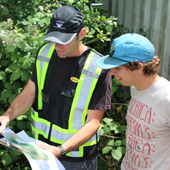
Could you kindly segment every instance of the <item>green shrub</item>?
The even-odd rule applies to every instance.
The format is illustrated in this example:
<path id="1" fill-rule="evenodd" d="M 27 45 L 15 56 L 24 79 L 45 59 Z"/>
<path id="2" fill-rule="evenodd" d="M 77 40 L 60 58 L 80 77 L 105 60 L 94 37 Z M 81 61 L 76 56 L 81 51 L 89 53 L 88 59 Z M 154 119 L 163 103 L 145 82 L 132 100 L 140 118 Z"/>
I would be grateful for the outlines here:
<path id="1" fill-rule="evenodd" d="M 38 49 L 44 44 L 43 38 L 49 26 L 51 16 L 58 7 L 65 5 L 71 5 L 75 6 L 81 10 L 84 16 L 84 20 L 87 33 L 83 41 L 83 43 L 93 48 L 104 55 L 108 54 L 112 39 L 117 37 L 124 33 L 129 31 L 128 29 L 124 29 L 123 26 L 117 25 L 117 21 L 113 16 L 108 18 L 105 17 L 105 11 L 101 8 L 94 8 L 89 4 L 92 2 L 98 2 L 95 0 L 91 1 L 87 0 L 64 0 L 60 1 L 48 0 L 2 0 L 0 8 L 0 88 L 0 115 L 2 115 L 14 99 L 23 89 L 29 79 L 32 72 L 36 54 Z M 98 169 L 106 170 L 110 168 L 119 168 L 120 163 L 125 151 L 125 138 L 126 122 L 125 118 L 127 105 L 121 105 L 116 103 L 128 103 L 129 99 L 129 93 L 126 91 L 122 93 L 122 85 L 113 78 L 112 95 L 112 102 L 117 104 L 112 104 L 112 108 L 110 111 L 106 112 L 102 124 L 103 126 L 99 143 L 100 146 L 98 162 L 99 164 Z M 9 170 L 30 169 L 29 163 L 25 157 L 19 153 L 1 145 L 0 146 L 0 169 Z M 24 129 L 30 137 L 31 136 L 30 119 L 30 109 L 25 114 L 10 122 L 9 127 L 16 133 Z"/>
<path id="2" fill-rule="evenodd" d="M 93 9 L 90 5 L 88 0 L 73 1 L 73 0 L 58 1 L 40 0 L 2 0 L 0 8 L 0 55 L 0 114 L 1 116 L 9 106 L 14 99 L 23 89 L 29 79 L 32 72 L 36 54 L 38 49 L 43 45 L 43 38 L 49 26 L 51 16 L 55 10 L 59 7 L 63 5 L 73 5 L 80 9 L 84 15 L 85 26 L 87 29 L 87 35 L 82 42 L 94 48 L 98 51 L 102 53 L 104 51 L 105 47 L 109 48 L 110 44 L 102 42 L 110 41 L 109 37 L 110 37 L 113 26 L 114 17 L 108 19 L 103 15 L 101 15 L 102 11 L 97 9 Z M 30 169 L 28 161 L 18 152 L 10 149 L 1 145 L 0 148 L 0 168 L 4 170 L 5 169 Z M 30 109 L 25 114 L 21 116 L 10 122 L 9 127 L 10 128 L 17 133 L 22 130 L 26 130 L 27 134 L 31 135 L 30 122 Z"/>

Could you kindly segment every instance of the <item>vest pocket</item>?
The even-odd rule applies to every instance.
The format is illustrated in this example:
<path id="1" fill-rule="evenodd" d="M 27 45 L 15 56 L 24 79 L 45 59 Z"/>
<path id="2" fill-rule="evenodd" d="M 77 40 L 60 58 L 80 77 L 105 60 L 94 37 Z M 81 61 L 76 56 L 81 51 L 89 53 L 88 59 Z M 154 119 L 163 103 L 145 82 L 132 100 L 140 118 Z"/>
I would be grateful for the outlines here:
<path id="1" fill-rule="evenodd" d="M 61 90 L 61 94 L 59 100 L 59 110 L 65 112 L 69 114 L 70 112 L 71 107 L 73 99 L 75 92 L 75 90 L 71 89 L 70 90 L 62 91 Z"/>
<path id="2" fill-rule="evenodd" d="M 59 113 L 55 114 L 55 121 L 56 119 L 58 123 L 56 124 L 62 128 L 67 129 L 68 129 L 68 122 L 70 114 L 70 111 L 73 99 L 75 92 L 74 90 L 68 90 L 66 91 L 61 91 L 60 95 L 58 99 L 58 101 L 57 108 L 58 112 Z"/>

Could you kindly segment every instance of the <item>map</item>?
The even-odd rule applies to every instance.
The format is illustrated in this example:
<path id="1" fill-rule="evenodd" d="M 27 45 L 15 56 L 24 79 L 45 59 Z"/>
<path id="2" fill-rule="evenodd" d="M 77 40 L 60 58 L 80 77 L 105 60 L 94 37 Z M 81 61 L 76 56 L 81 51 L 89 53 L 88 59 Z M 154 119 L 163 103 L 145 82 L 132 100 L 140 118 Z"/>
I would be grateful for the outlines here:
<path id="1" fill-rule="evenodd" d="M 38 142 L 42 142 L 28 136 L 25 132 L 26 131 L 22 131 L 16 134 L 10 129 L 8 128 L 7 127 L 3 133 L 2 131 L 2 135 L 5 137 L 2 139 L 0 139 L 0 144 L 2 144 L 17 150 L 21 152 L 25 155 L 29 162 L 31 166 L 32 170 L 65 170 L 64 166 L 61 163 L 52 153 L 39 147 L 34 143 Z"/>

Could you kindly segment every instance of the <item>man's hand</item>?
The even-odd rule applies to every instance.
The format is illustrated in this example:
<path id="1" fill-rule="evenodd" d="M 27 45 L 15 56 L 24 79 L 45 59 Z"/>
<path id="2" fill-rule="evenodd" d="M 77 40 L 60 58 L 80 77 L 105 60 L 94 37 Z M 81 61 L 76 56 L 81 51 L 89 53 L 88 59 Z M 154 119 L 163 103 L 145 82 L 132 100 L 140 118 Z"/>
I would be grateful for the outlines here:
<path id="1" fill-rule="evenodd" d="M 55 156 L 58 158 L 61 156 L 61 152 L 59 148 L 57 147 L 46 144 L 39 142 L 34 144 L 36 144 L 36 145 L 50 152 Z"/>
<path id="2" fill-rule="evenodd" d="M 6 126 L 10 123 L 9 122 L 13 120 L 17 117 L 23 114 L 30 108 L 34 101 L 35 95 L 35 83 L 30 80 L 29 80 L 23 91 L 16 97 L 7 110 L 1 117 L 0 115 L 0 120 L 1 124 L 0 129 L 0 133 L 5 130 Z"/>
<path id="3" fill-rule="evenodd" d="M 0 116 L 0 133 L 2 133 L 5 129 L 7 125 L 8 127 L 8 125 L 10 121 L 8 116 L 4 115 L 2 116 Z"/>

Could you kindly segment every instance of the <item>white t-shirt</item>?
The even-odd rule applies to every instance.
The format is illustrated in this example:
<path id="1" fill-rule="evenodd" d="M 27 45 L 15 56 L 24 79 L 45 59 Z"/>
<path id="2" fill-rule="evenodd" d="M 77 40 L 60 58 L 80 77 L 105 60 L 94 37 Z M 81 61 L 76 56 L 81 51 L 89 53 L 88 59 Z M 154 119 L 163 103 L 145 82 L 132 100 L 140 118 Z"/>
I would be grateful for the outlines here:
<path id="1" fill-rule="evenodd" d="M 132 97 L 128 108 L 127 115 L 126 119 L 127 119 L 126 144 L 126 155 L 125 155 L 121 165 L 121 170 L 170 170 L 170 82 L 167 80 L 161 77 L 158 81 L 148 88 L 142 91 L 138 91 L 135 87 L 131 87 L 131 95 Z"/>

